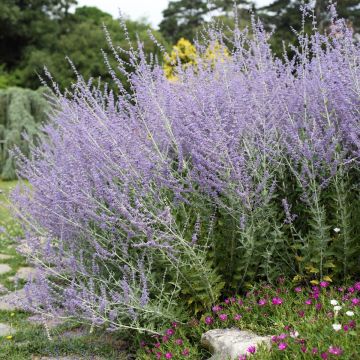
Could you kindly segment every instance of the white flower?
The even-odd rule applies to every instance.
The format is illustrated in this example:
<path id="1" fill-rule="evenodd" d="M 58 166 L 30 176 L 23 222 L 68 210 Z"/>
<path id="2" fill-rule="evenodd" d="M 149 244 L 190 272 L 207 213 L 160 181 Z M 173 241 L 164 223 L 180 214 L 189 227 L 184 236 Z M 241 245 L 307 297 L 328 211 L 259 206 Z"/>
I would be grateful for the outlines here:
<path id="1" fill-rule="evenodd" d="M 292 331 L 290 334 L 290 337 L 295 338 L 297 338 L 299 335 L 300 334 L 296 331 Z"/>
<path id="2" fill-rule="evenodd" d="M 330 304 L 334 306 L 338 305 L 338 301 L 334 299 L 333 298 L 330 302 Z"/>
<path id="3" fill-rule="evenodd" d="M 342 306 L 341 306 L 337 305 L 339 306 L 334 306 L 334 311 L 337 312 L 341 310 L 342 308 Z"/>
<path id="4" fill-rule="evenodd" d="M 352 311 L 348 311 L 347 310 L 346 315 L 350 316 L 354 316 L 354 312 Z"/>
<path id="5" fill-rule="evenodd" d="M 335 331 L 337 331 L 341 330 L 342 326 L 341 324 L 333 324 L 332 326 Z"/>
<path id="6" fill-rule="evenodd" d="M 335 233 L 339 233 L 340 232 L 340 228 L 337 228 L 337 227 L 333 229 Z"/>

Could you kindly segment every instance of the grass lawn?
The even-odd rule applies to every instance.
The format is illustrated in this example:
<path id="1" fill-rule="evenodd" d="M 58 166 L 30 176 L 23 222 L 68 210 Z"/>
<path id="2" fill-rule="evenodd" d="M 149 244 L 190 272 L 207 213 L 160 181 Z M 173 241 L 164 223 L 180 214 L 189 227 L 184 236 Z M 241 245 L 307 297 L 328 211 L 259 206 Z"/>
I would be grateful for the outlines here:
<path id="1" fill-rule="evenodd" d="M 9 192 L 16 186 L 17 182 L 18 181 L 4 181 L 0 180 L 0 223 L 6 222 L 12 219 L 7 208 Z"/>

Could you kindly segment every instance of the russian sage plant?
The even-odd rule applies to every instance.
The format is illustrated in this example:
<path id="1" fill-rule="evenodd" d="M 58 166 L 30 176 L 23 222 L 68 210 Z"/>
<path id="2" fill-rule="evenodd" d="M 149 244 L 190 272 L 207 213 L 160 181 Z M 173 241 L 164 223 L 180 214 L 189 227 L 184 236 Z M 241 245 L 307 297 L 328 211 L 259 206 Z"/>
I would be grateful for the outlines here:
<path id="1" fill-rule="evenodd" d="M 273 280 L 282 275 L 309 278 L 316 281 L 354 276 L 359 266 L 359 184 L 360 126 L 359 45 L 344 20 L 338 19 L 332 8 L 332 24 L 328 35 L 320 35 L 315 28 L 312 35 L 299 34 L 299 47 L 293 49 L 294 57 L 281 59 L 275 57 L 268 43 L 269 36 L 254 18 L 251 31 L 235 28 L 232 38 L 224 37 L 221 31 L 209 30 L 207 40 L 196 45 L 197 61 L 186 67 L 176 64 L 176 77 L 170 82 L 158 61 L 145 55 L 140 44 L 130 47 L 130 51 L 118 49 L 111 44 L 119 69 L 109 69 L 118 88 L 119 96 L 80 77 L 69 92 L 58 93 L 50 99 L 53 109 L 50 121 L 44 125 L 42 143 L 32 150 L 30 160 L 18 154 L 20 175 L 29 181 L 30 186 L 19 187 L 13 195 L 18 215 L 22 220 L 26 236 L 20 248 L 38 267 L 38 276 L 34 283 L 27 286 L 30 306 L 44 313 L 58 313 L 79 318 L 96 326 L 105 324 L 110 330 L 131 329 L 157 332 L 167 321 L 183 321 L 189 309 L 196 312 L 209 308 L 224 292 L 237 291 L 258 279 Z M 227 49 L 214 58 L 205 56 L 210 46 Z M 128 79 L 131 92 L 127 93 L 117 77 L 116 70 Z M 130 59 L 125 63 L 118 55 L 118 51 L 126 51 Z"/>

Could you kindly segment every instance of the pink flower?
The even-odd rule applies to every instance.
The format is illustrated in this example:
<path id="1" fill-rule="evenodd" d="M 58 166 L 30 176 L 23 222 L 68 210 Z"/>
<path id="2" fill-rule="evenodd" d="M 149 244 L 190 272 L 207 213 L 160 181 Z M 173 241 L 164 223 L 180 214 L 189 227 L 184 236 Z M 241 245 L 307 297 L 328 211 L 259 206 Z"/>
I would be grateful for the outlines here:
<path id="1" fill-rule="evenodd" d="M 312 350 L 312 354 L 317 354 L 318 352 L 318 350 L 315 346 Z"/>
<path id="2" fill-rule="evenodd" d="M 353 298 L 351 301 L 354 306 L 356 306 L 360 304 L 360 299 L 356 298 Z"/>
<path id="3" fill-rule="evenodd" d="M 174 328 L 178 327 L 178 323 L 176 322 L 172 322 L 172 327 Z"/>
<path id="4" fill-rule="evenodd" d="M 170 336 L 174 335 L 175 331 L 174 330 L 170 328 L 171 329 L 167 329 L 166 331 L 166 335 Z"/>
<path id="5" fill-rule="evenodd" d="M 234 316 L 234 320 L 237 321 L 239 321 L 242 317 L 242 315 L 241 314 L 237 314 Z"/>
<path id="6" fill-rule="evenodd" d="M 329 282 L 323 281 L 320 282 L 320 287 L 326 288 L 329 284 Z"/>
<path id="7" fill-rule="evenodd" d="M 355 288 L 353 287 L 349 287 L 348 290 L 349 293 L 354 293 L 355 292 Z"/>
<path id="8" fill-rule="evenodd" d="M 333 312 L 329 311 L 331 312 L 329 312 L 326 314 L 328 318 L 333 318 L 334 316 Z"/>
<path id="9" fill-rule="evenodd" d="M 156 354 L 156 358 L 159 359 L 161 359 L 162 355 L 162 353 L 161 352 L 157 352 Z"/>
<path id="10" fill-rule="evenodd" d="M 358 282 L 354 284 L 354 286 L 355 290 L 360 291 L 360 282 Z"/>
<path id="11" fill-rule="evenodd" d="M 304 354 L 305 352 L 306 354 L 307 350 L 306 346 L 301 346 L 301 350 Z"/>
<path id="12" fill-rule="evenodd" d="M 190 354 L 189 348 L 188 350 L 187 348 L 182 351 L 182 355 L 187 356 Z"/>
<path id="13" fill-rule="evenodd" d="M 319 310 L 317 311 L 321 310 L 322 306 L 322 304 L 321 303 L 317 303 L 315 306 L 316 310 Z"/>
<path id="14" fill-rule="evenodd" d="M 306 305 L 311 305 L 312 304 L 312 300 L 311 299 L 307 299 L 305 302 Z"/>
<path id="15" fill-rule="evenodd" d="M 258 301 L 258 305 L 261 306 L 267 305 L 266 304 L 266 300 L 265 299 L 261 299 Z"/>
<path id="16" fill-rule="evenodd" d="M 214 319 L 210 316 L 206 316 L 208 317 L 205 317 L 204 321 L 207 325 L 211 325 L 214 321 Z"/>
<path id="17" fill-rule="evenodd" d="M 256 347 L 252 345 L 253 346 L 248 347 L 247 352 L 252 353 L 250 354 L 254 354 L 256 351 Z"/>
<path id="18" fill-rule="evenodd" d="M 327 358 L 328 360 L 328 353 L 326 352 L 322 352 L 324 353 L 320 353 L 322 354 L 320 355 L 322 359 L 326 360 Z"/>
<path id="19" fill-rule="evenodd" d="M 304 317 L 305 313 L 304 311 L 299 311 L 298 314 L 301 318 Z"/>
<path id="20" fill-rule="evenodd" d="M 146 346 L 146 342 L 145 341 L 141 341 L 140 344 L 141 347 L 145 347 Z"/>
<path id="21" fill-rule="evenodd" d="M 173 356 L 171 352 L 167 352 L 165 355 L 166 360 L 167 359 L 171 359 Z"/>
<path id="22" fill-rule="evenodd" d="M 164 343 L 165 343 L 169 341 L 169 337 L 165 335 L 165 336 L 162 337 L 163 344 Z"/>
<path id="23" fill-rule="evenodd" d="M 272 304 L 275 305 L 280 305 L 284 302 L 283 301 L 282 299 L 278 297 L 274 297 L 272 300 Z"/>
<path id="24" fill-rule="evenodd" d="M 302 289 L 301 287 L 297 287 L 293 290 L 295 290 L 295 292 L 299 293 L 300 291 L 301 293 Z"/>
<path id="25" fill-rule="evenodd" d="M 281 333 L 278 337 L 278 339 L 284 340 L 287 336 L 287 334 L 283 333 Z"/>
<path id="26" fill-rule="evenodd" d="M 343 328 L 343 329 L 346 333 L 349 329 L 349 325 L 344 325 Z"/>
<path id="27" fill-rule="evenodd" d="M 158 348 L 162 345 L 159 343 L 160 342 L 154 344 L 155 349 L 156 348 Z"/>
<path id="28" fill-rule="evenodd" d="M 221 321 L 226 321 L 228 316 L 226 315 L 228 314 L 221 314 L 220 313 L 219 318 Z"/>
<path id="29" fill-rule="evenodd" d="M 222 310 L 221 306 L 217 305 L 213 307 L 212 308 L 213 312 L 217 312 Z"/>
<path id="30" fill-rule="evenodd" d="M 228 298 L 224 300 L 225 304 L 229 304 L 230 302 L 230 300 Z"/>
<path id="31" fill-rule="evenodd" d="M 180 346 L 183 345 L 183 340 L 181 339 L 177 339 L 176 338 L 175 343 Z"/>
<path id="32" fill-rule="evenodd" d="M 278 341 L 278 336 L 275 335 L 271 337 L 271 341 L 276 342 Z"/>
<path id="33" fill-rule="evenodd" d="M 246 355 L 240 355 L 238 360 L 246 360 L 247 359 Z"/>
<path id="34" fill-rule="evenodd" d="M 351 329 L 354 329 L 356 325 L 355 321 L 353 320 L 351 320 L 348 324 Z"/>
<path id="35" fill-rule="evenodd" d="M 340 356 L 343 352 L 341 348 L 340 347 L 336 347 L 330 346 L 329 350 L 329 354 L 330 353 L 334 355 Z"/>
<path id="36" fill-rule="evenodd" d="M 288 345 L 286 344 L 288 343 L 283 342 L 281 343 L 279 343 L 278 348 L 278 349 L 282 351 L 286 349 Z"/>

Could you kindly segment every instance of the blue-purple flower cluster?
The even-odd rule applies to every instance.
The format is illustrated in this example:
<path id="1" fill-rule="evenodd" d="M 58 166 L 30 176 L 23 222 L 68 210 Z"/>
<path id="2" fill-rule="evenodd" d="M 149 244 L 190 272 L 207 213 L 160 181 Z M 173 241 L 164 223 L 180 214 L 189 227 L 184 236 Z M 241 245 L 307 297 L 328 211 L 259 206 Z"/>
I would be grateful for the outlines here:
<path id="1" fill-rule="evenodd" d="M 113 47 L 115 57 L 119 59 L 118 72 L 128 80 L 131 91 L 127 93 L 114 71 L 109 69 L 119 89 L 118 95 L 79 78 L 71 90 L 52 98 L 53 111 L 40 146 L 34 149 L 29 160 L 19 156 L 20 174 L 29 181 L 30 186 L 17 189 L 13 196 L 20 213 L 26 233 L 22 250 L 40 267 L 37 285 L 27 287 L 32 306 L 40 303 L 42 311 L 56 312 L 59 308 L 68 315 L 81 317 L 95 325 L 107 324 L 110 329 L 129 328 L 156 330 L 156 323 L 182 319 L 182 299 L 189 303 L 215 303 L 223 287 L 234 289 L 259 277 L 270 279 L 285 273 L 291 275 L 304 272 L 303 263 L 309 266 L 314 277 L 352 275 L 355 260 L 360 254 L 352 244 L 360 239 L 354 225 L 359 219 L 355 210 L 360 200 L 358 188 L 360 145 L 359 110 L 360 106 L 359 45 L 346 23 L 333 16 L 329 34 L 299 35 L 299 47 L 293 50 L 294 58 L 276 59 L 271 50 L 268 35 L 260 23 L 253 20 L 252 31 L 235 29 L 232 40 L 213 30 L 209 30 L 209 42 L 229 47 L 229 55 L 211 63 L 200 55 L 195 66 L 178 67 L 177 81 L 169 81 L 157 61 L 148 61 L 140 46 L 129 52 L 128 64 L 117 56 L 117 49 Z M 208 46 L 197 45 L 200 54 Z"/>

